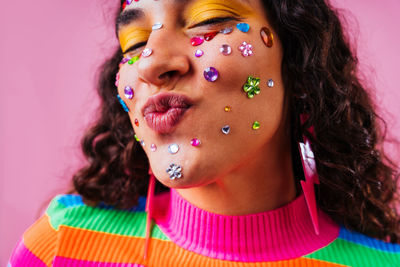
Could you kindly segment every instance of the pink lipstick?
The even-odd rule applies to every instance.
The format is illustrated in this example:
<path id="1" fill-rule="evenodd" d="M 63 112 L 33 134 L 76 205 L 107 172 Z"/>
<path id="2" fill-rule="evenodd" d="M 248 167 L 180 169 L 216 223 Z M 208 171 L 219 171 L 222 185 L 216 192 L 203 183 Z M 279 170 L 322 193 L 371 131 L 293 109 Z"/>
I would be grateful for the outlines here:
<path id="1" fill-rule="evenodd" d="M 173 93 L 161 93 L 154 96 L 150 97 L 142 109 L 142 113 L 145 120 L 148 126 L 152 129 L 158 133 L 163 134 L 167 134 L 172 132 L 183 116 L 186 111 L 192 106 L 193 102 L 186 96 Z"/>

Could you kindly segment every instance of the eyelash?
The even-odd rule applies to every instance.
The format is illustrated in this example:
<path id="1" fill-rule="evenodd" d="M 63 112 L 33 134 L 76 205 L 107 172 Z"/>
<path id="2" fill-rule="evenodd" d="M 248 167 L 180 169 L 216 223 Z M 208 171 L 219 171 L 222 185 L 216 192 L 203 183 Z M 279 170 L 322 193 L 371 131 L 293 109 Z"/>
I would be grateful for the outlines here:
<path id="1" fill-rule="evenodd" d="M 225 22 L 239 19 L 232 17 L 217 17 L 215 18 L 208 19 L 206 20 L 201 22 L 190 27 L 188 28 L 190 29 L 207 25 L 224 23 Z M 148 43 L 146 42 L 141 42 L 132 46 L 125 51 L 124 54 L 137 50 L 138 48 L 146 45 Z"/>

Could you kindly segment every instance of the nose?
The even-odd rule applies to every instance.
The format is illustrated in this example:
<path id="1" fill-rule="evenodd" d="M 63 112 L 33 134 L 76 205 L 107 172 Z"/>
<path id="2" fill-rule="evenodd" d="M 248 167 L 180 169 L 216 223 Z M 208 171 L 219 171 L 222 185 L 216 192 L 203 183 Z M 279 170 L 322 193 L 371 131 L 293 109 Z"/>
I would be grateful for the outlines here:
<path id="1" fill-rule="evenodd" d="M 147 43 L 146 48 L 152 48 L 152 54 L 146 58 L 142 56 L 138 63 L 137 67 L 139 79 L 150 86 L 169 89 L 173 88 L 180 78 L 189 72 L 190 68 L 190 62 L 188 57 L 185 53 L 185 43 L 184 45 L 185 37 L 183 36 L 177 36 L 177 33 L 166 29 L 162 29 L 152 33 Z"/>

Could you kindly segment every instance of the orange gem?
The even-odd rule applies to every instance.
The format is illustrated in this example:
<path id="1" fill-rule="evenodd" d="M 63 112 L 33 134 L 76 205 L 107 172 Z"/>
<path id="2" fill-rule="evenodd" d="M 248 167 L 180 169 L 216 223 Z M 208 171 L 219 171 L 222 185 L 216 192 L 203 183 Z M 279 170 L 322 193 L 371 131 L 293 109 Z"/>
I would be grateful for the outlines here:
<path id="1" fill-rule="evenodd" d="M 273 34 L 269 28 L 263 27 L 260 32 L 261 37 L 264 43 L 267 47 L 272 47 L 274 42 Z"/>
<path id="2" fill-rule="evenodd" d="M 232 108 L 230 107 L 232 106 L 227 106 L 224 108 L 225 112 L 230 112 Z"/>
<path id="3" fill-rule="evenodd" d="M 139 123 L 138 119 L 135 119 L 135 124 L 138 128 L 139 127 Z"/>

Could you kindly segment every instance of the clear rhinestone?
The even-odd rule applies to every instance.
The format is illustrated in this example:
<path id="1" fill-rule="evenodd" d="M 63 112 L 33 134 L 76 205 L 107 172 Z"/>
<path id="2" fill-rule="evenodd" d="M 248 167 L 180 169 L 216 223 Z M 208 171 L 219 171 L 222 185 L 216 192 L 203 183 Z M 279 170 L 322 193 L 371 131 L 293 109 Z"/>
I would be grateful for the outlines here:
<path id="1" fill-rule="evenodd" d="M 197 49 L 199 50 L 196 50 L 195 55 L 196 57 L 200 57 L 204 55 L 204 53 L 201 49 Z"/>
<path id="2" fill-rule="evenodd" d="M 227 44 L 223 44 L 220 49 L 220 52 L 224 55 L 226 56 L 231 54 L 232 52 L 232 48 L 228 45 Z"/>
<path id="3" fill-rule="evenodd" d="M 151 144 L 150 148 L 152 152 L 155 152 L 157 150 L 157 146 L 155 144 Z"/>
<path id="4" fill-rule="evenodd" d="M 229 28 L 222 29 L 220 32 L 220 33 L 225 34 L 231 34 L 229 33 L 233 32 L 233 27 L 227 27 Z"/>
<path id="5" fill-rule="evenodd" d="M 181 178 L 183 176 L 182 173 L 182 167 L 178 165 L 174 164 L 170 164 L 166 171 L 169 175 L 172 180 Z"/>
<path id="6" fill-rule="evenodd" d="M 162 28 L 163 26 L 163 24 L 161 23 L 156 23 L 152 26 L 152 30 L 157 30 Z"/>
<path id="7" fill-rule="evenodd" d="M 222 128 L 222 132 L 227 135 L 230 133 L 230 127 L 231 126 L 227 125 L 223 127 Z"/>
<path id="8" fill-rule="evenodd" d="M 271 88 L 274 87 L 274 81 L 271 79 L 270 78 L 267 84 L 268 86 L 269 87 Z"/>
<path id="9" fill-rule="evenodd" d="M 149 57 L 153 52 L 154 51 L 150 48 L 145 48 L 142 52 L 142 56 L 145 57 Z"/>
<path id="10" fill-rule="evenodd" d="M 179 150 L 179 148 L 178 144 L 171 144 L 170 146 L 169 144 L 168 150 L 170 154 L 176 154 Z"/>

